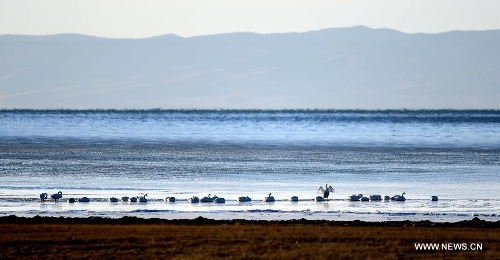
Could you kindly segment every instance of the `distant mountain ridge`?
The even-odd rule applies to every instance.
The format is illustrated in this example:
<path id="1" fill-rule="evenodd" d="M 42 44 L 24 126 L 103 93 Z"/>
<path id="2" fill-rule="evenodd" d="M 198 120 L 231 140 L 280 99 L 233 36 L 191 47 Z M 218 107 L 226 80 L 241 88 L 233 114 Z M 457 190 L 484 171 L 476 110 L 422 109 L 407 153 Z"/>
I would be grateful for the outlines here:
<path id="1" fill-rule="evenodd" d="M 0 108 L 99 108 L 106 109 L 187 108 L 207 109 L 216 108 L 239 109 L 403 109 L 500 109 L 500 30 L 478 31 L 457 31 L 435 34 L 407 34 L 388 29 L 371 29 L 364 26 L 297 33 L 266 34 L 234 33 L 183 38 L 172 34 L 142 39 L 109 39 L 73 34 L 41 36 L 0 35 Z"/>

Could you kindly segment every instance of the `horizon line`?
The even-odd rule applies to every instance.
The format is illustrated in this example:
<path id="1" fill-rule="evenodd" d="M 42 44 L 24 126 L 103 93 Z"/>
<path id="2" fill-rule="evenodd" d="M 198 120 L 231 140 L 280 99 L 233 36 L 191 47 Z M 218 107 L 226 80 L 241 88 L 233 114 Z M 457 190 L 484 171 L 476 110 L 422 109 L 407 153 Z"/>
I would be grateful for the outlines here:
<path id="1" fill-rule="evenodd" d="M 54 112 L 58 111 L 75 112 L 143 112 L 147 111 L 164 112 L 201 112 L 208 111 L 217 112 L 215 111 L 224 112 L 392 112 L 423 112 L 427 111 L 432 112 L 462 112 L 466 111 L 475 112 L 500 112 L 500 109 L 491 108 L 489 109 L 456 109 L 452 108 L 444 109 L 433 109 L 429 108 L 409 109 L 405 108 L 393 109 L 338 109 L 332 108 L 328 109 L 316 108 L 303 108 L 271 109 L 260 108 L 248 109 L 221 108 L 203 109 L 198 108 L 180 109 L 154 108 L 121 109 L 117 108 L 89 108 L 85 109 L 81 108 L 45 108 L 47 109 L 39 108 L 0 108 L 0 112 Z"/>
<path id="2" fill-rule="evenodd" d="M 6 34 L 0 34 L 0 37 L 5 36 L 15 36 L 38 37 L 45 37 L 67 35 L 72 35 L 89 37 L 102 39 L 125 40 L 137 40 L 150 39 L 162 37 L 167 36 L 173 36 L 185 39 L 195 38 L 199 37 L 216 36 L 234 34 L 244 34 L 267 35 L 296 34 L 301 34 L 324 31 L 331 30 L 340 30 L 360 28 L 372 30 L 385 30 L 392 31 L 404 34 L 412 35 L 416 35 L 423 34 L 432 35 L 456 32 L 477 32 L 496 31 L 500 31 L 500 28 L 492 29 L 486 29 L 462 30 L 458 29 L 446 31 L 438 32 L 405 32 L 397 29 L 391 28 L 380 27 L 380 28 L 371 27 L 363 25 L 355 25 L 357 26 L 343 27 L 329 27 L 320 29 L 316 29 L 304 31 L 297 31 L 275 32 L 264 33 L 248 31 L 240 31 L 224 32 L 209 34 L 204 34 L 188 36 L 183 36 L 173 33 L 168 33 L 144 37 L 139 37 L 135 38 L 131 37 L 112 37 L 93 35 L 81 33 L 71 32 L 65 32 L 49 34 L 14 34 L 10 33 Z"/>

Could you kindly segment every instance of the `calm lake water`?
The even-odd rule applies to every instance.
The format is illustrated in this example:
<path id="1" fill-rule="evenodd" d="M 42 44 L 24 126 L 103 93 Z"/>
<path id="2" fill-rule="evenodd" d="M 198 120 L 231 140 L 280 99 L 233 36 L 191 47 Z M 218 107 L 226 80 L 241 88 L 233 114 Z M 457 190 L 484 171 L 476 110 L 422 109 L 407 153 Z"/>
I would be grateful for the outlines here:
<path id="1" fill-rule="evenodd" d="M 171 218 L 188 218 L 202 216 L 217 218 L 279 219 L 298 218 L 382 220 L 401 219 L 427 219 L 441 221 L 469 219 L 472 215 L 500 221 L 500 111 L 455 111 L 451 110 L 407 111 L 383 111 L 291 110 L 287 111 L 167 110 L 110 111 L 106 110 L 0 110 L 0 215 L 106 216 L 110 217 L 133 216 Z M 393 196 L 405 192 L 406 202 L 351 202 L 346 199 L 353 194 L 376 194 Z M 193 196 L 203 197 L 209 194 L 226 198 L 226 204 L 190 204 L 186 200 Z M 137 196 L 146 192 L 150 201 L 146 204 L 107 201 L 108 197 Z M 314 202 L 318 188 L 328 183 L 336 189 L 328 202 Z M 49 195 L 62 190 L 63 198 L 59 203 L 39 201 L 39 194 L 46 191 Z M 67 199 L 89 197 L 91 202 L 69 204 Z M 270 193 L 278 200 L 274 203 L 266 203 L 261 200 Z M 252 203 L 238 203 L 238 196 L 251 196 Z M 163 202 L 167 196 L 176 196 L 177 203 Z M 291 203 L 287 200 L 294 195 L 299 196 L 300 202 Z M 432 194 L 440 197 L 438 202 L 429 201 Z"/>

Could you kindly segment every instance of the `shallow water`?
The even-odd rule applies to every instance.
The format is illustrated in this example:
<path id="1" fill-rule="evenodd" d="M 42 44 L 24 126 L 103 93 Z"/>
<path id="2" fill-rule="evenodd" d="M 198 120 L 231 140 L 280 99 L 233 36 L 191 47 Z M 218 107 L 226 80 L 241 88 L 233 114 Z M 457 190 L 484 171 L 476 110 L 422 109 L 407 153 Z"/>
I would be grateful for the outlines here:
<path id="1" fill-rule="evenodd" d="M 284 219 L 298 218 L 321 219 L 350 219 L 373 220 L 428 219 L 438 221 L 455 221 L 477 216 L 494 220 L 500 220 L 500 127 L 500 111 L 171 111 L 64 111 L 5 110 L 0 113 L 0 215 L 34 216 L 39 215 L 84 216 L 186 218 L 204 216 L 213 218 Z M 348 196 L 354 194 L 377 194 L 390 196 L 406 192 L 406 202 L 349 202 Z M 186 200 L 193 196 L 203 197 L 209 194 L 226 198 L 226 204 L 190 204 Z M 108 203 L 108 197 L 136 196 L 148 193 L 149 203 Z M 315 202 L 318 186 L 331 184 L 336 190 L 327 202 Z M 63 201 L 40 203 L 38 197 L 43 191 L 50 194 L 63 191 Z M 68 198 L 90 197 L 91 203 L 67 203 Z M 270 192 L 278 201 L 270 204 L 261 201 Z M 244 195 L 252 197 L 252 203 L 238 203 L 237 198 Z M 166 196 L 176 196 L 176 204 L 162 201 Z M 296 203 L 287 202 L 294 194 L 301 200 Z M 439 202 L 430 202 L 431 195 L 439 195 Z"/>

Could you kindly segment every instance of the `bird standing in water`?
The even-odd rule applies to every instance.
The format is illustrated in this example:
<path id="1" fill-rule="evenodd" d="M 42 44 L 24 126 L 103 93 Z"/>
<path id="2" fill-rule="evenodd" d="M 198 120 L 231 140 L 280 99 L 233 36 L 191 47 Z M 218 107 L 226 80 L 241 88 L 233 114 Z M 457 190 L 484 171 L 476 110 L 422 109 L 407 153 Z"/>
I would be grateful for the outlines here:
<path id="1" fill-rule="evenodd" d="M 326 199 L 328 199 L 330 192 L 334 193 L 334 188 L 333 190 L 332 186 L 328 186 L 328 184 L 325 185 L 325 190 L 324 188 L 320 186 L 319 190 L 318 188 L 318 193 L 323 194 L 323 198 Z"/>

